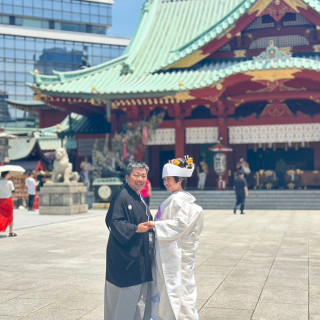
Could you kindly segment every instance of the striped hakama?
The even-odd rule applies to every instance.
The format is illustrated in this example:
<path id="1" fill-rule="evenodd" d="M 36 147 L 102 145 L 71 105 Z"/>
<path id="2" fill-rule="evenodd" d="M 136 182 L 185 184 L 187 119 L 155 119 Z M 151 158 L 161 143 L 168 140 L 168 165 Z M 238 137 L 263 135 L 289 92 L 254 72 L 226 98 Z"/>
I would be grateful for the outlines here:
<path id="1" fill-rule="evenodd" d="M 104 319 L 105 320 L 150 320 L 151 314 L 151 282 L 148 282 L 133 286 L 127 287 L 117 287 L 106 280 L 105 287 Z"/>

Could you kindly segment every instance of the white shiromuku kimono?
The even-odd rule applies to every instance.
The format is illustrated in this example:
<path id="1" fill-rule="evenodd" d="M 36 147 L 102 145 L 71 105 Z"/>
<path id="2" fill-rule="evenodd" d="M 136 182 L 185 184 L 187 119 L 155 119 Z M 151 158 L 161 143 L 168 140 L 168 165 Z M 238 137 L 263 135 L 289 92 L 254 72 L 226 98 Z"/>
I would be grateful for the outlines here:
<path id="1" fill-rule="evenodd" d="M 157 320 L 195 320 L 199 319 L 198 313 L 196 307 L 197 293 L 194 274 L 195 255 L 198 247 L 199 239 L 203 227 L 204 215 L 203 209 L 194 203 L 195 199 L 192 195 L 186 192 L 175 192 L 164 201 L 161 205 L 158 212 L 155 223 L 156 240 L 155 261 L 153 269 L 153 273 L 152 314 L 152 319 Z"/>

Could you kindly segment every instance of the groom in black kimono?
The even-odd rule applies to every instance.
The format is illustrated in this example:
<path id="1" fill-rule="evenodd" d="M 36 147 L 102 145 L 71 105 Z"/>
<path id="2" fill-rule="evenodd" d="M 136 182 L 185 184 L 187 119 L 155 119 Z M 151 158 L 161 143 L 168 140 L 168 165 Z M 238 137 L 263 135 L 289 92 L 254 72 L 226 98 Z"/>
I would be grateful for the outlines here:
<path id="1" fill-rule="evenodd" d="M 148 221 L 152 220 L 151 213 L 141 197 L 140 192 L 146 183 L 149 167 L 143 162 L 131 161 L 127 168 L 126 182 L 120 191 L 118 191 L 112 199 L 110 205 L 106 218 L 106 223 L 110 233 L 107 248 L 106 275 L 105 298 L 105 305 L 104 320 L 123 320 L 150 319 L 150 284 L 152 280 L 151 261 L 149 238 L 149 230 Z"/>

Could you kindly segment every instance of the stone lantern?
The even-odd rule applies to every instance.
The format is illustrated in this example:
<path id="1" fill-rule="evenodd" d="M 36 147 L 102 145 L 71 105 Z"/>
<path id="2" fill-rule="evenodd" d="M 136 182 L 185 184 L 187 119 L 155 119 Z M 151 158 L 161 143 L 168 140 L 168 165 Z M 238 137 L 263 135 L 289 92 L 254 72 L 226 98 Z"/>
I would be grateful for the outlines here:
<path id="1" fill-rule="evenodd" d="M 9 162 L 8 151 L 9 147 L 10 149 L 8 140 L 11 139 L 16 138 L 16 136 L 12 135 L 6 133 L 4 128 L 0 128 L 0 163 L 7 162 Z"/>

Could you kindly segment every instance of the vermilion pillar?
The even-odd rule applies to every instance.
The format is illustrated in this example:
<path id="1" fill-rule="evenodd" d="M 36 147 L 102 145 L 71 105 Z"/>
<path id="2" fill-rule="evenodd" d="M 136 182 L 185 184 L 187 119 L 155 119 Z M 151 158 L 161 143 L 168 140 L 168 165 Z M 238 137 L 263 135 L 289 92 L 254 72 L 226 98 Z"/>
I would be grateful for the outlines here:
<path id="1" fill-rule="evenodd" d="M 179 119 L 176 119 L 175 122 L 175 133 L 176 137 L 175 146 L 175 157 L 184 157 L 185 149 L 185 129 L 183 123 L 183 121 Z"/>
<path id="2" fill-rule="evenodd" d="M 140 149 L 142 148 L 137 148 L 135 152 L 135 160 L 140 161 L 144 161 L 144 150 Z"/>

